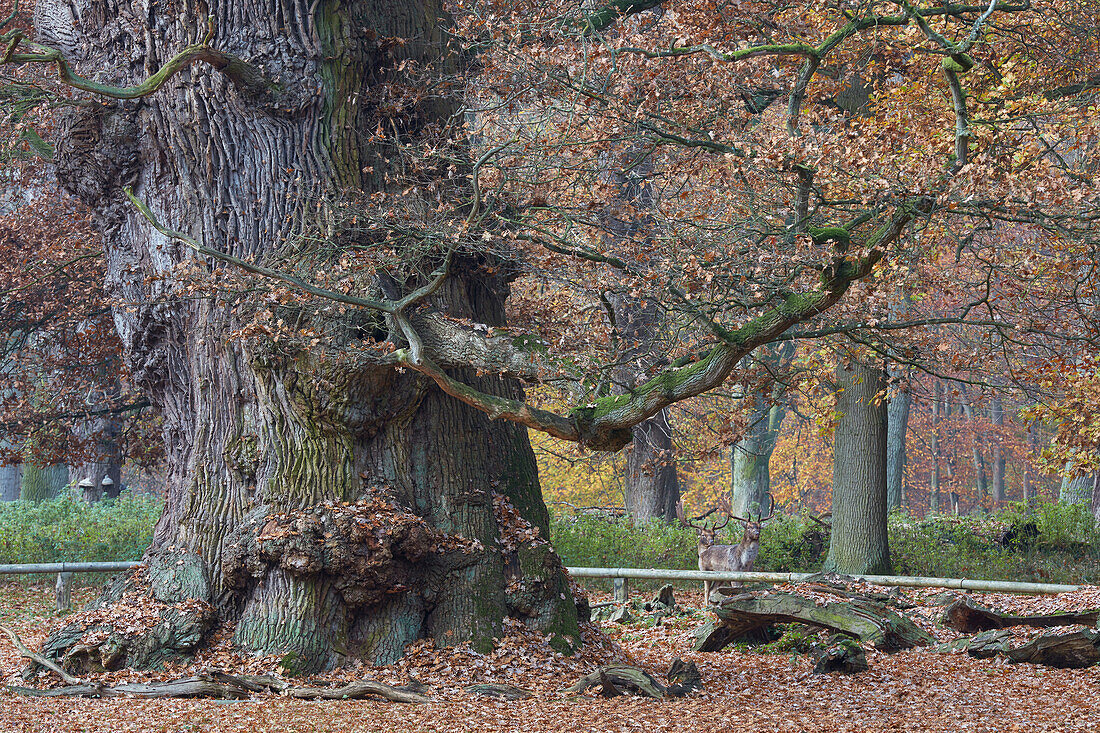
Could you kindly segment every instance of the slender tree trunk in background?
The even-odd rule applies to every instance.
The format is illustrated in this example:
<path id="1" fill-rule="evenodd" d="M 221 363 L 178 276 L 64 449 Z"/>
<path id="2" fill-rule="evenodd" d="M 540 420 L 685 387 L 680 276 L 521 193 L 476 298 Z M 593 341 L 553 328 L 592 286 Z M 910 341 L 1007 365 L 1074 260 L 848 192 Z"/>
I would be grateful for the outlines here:
<path id="1" fill-rule="evenodd" d="M 1094 475 L 1087 473 L 1071 477 L 1067 476 L 1063 477 L 1059 495 L 1059 503 L 1083 505 L 1091 508 L 1093 496 Z"/>
<path id="2" fill-rule="evenodd" d="M 935 379 L 933 386 L 933 394 L 931 402 L 932 422 L 930 441 L 930 449 L 932 461 L 930 484 L 929 511 L 936 512 L 940 511 L 941 466 L 940 428 L 943 394 L 943 388 L 941 380 Z"/>
<path id="3" fill-rule="evenodd" d="M 972 430 L 972 460 L 975 477 L 975 484 L 977 504 L 983 507 L 989 492 L 988 482 L 984 457 L 981 448 L 981 442 L 978 438 L 978 425 L 965 383 L 961 387 L 960 405 L 966 419 L 970 423 Z"/>
<path id="4" fill-rule="evenodd" d="M 669 408 L 665 409 L 634 428 L 632 441 L 627 450 L 626 473 L 624 479 L 624 503 L 627 511 L 636 523 L 644 524 L 656 518 L 675 521 L 675 508 L 680 499 L 680 490 Z M 617 241 L 626 242 L 646 235 L 652 228 L 653 189 L 648 180 L 652 165 L 649 151 L 631 146 L 616 156 L 608 154 L 603 178 L 618 194 L 604 213 L 608 249 L 614 252 Z M 622 344 L 622 365 L 613 375 L 616 391 L 628 390 L 648 379 L 654 367 L 668 349 L 661 349 L 665 316 L 653 303 L 644 303 L 629 295 L 609 293 L 616 339 Z"/>
<path id="5" fill-rule="evenodd" d="M 904 480 L 906 465 L 906 445 L 911 399 L 907 368 L 894 362 L 889 362 L 888 371 L 891 387 L 888 405 L 887 456 L 887 510 L 891 511 L 902 506 L 904 499 Z M 889 310 L 892 320 L 900 320 L 908 311 L 912 302 L 909 290 L 904 290 L 891 304 Z"/>
<path id="6" fill-rule="evenodd" d="M 1004 426 L 1004 416 L 1003 405 L 1000 397 L 993 397 L 991 404 L 991 420 L 997 431 L 991 446 L 992 482 L 992 497 L 995 505 L 1001 505 L 1006 499 L 1005 481 L 1006 459 L 1004 454 L 1002 430 Z"/>
<path id="7" fill-rule="evenodd" d="M 657 518 L 674 521 L 676 506 L 680 499 L 680 490 L 675 452 L 668 408 L 633 428 L 633 439 L 627 448 L 626 473 L 624 479 L 624 501 L 626 509 L 636 523 L 643 524 Z M 626 344 L 624 366 L 615 371 L 616 391 L 628 390 L 648 378 L 646 354 L 653 352 L 652 346 L 659 340 L 661 316 L 653 306 L 645 306 L 630 298 L 612 296 L 616 336 Z"/>
<path id="8" fill-rule="evenodd" d="M 488 417 L 441 392 L 425 378 L 352 356 L 362 336 L 388 327 L 374 312 L 353 311 L 334 317 L 323 308 L 290 306 L 272 315 L 313 328 L 327 339 L 317 350 L 262 338 L 227 338 L 251 318 L 249 309 L 175 290 L 178 266 L 219 269 L 153 229 L 122 192 L 129 185 L 165 225 L 237 257 L 271 261 L 285 254 L 288 267 L 324 271 L 345 247 L 371 247 L 377 236 L 338 222 L 341 202 L 359 203 L 396 185 L 413 211 L 443 209 L 430 197 L 455 191 L 441 171 L 438 190 L 391 183 L 409 151 L 434 147 L 438 131 L 453 128 L 455 105 L 429 95 L 421 101 L 422 81 L 405 75 L 441 56 L 447 43 L 436 0 L 374 2 L 222 0 L 214 4 L 151 5 L 143 0 L 92 0 L 77 18 L 58 0 L 39 30 L 70 56 L 81 73 L 132 85 L 207 31 L 209 15 L 218 49 L 243 60 L 279 86 L 263 94 L 204 65 L 192 66 L 145 100 L 74 108 L 61 121 L 57 152 L 58 178 L 94 210 L 107 248 L 108 292 L 121 307 L 114 313 L 133 378 L 163 416 L 167 497 L 144 571 L 158 600 L 175 603 L 191 597 L 213 604 L 214 617 L 235 625 L 234 641 L 246 650 L 280 655 L 294 672 L 320 670 L 353 658 L 372 664 L 394 661 L 417 638 L 487 650 L 513 615 L 565 651 L 579 640 L 576 611 L 560 561 L 548 545 L 526 540 L 506 550 L 500 536 L 510 516 L 493 505 L 498 492 L 547 537 L 548 521 L 525 428 Z M 503 326 L 508 268 L 473 251 L 459 254 L 431 305 L 448 315 Z M 214 620 L 196 611 L 175 640 L 150 655 L 143 642 L 126 647 L 113 663 L 143 666 L 192 649 Z M 518 399 L 522 392 L 517 382 L 455 369 L 455 376 L 479 390 Z M 426 281 L 411 273 L 396 285 L 403 295 Z M 58 634 L 43 649 L 58 658 L 69 650 Z M 356 291 L 377 297 L 390 284 L 361 282 Z"/>
<path id="9" fill-rule="evenodd" d="M 750 413 L 747 434 L 731 448 L 732 490 L 732 514 L 746 518 L 750 512 L 759 513 L 768 509 L 770 488 L 770 459 L 775 449 L 780 429 L 787 412 L 787 401 L 786 386 L 773 380 L 769 395 L 758 392 L 750 397 L 753 407 Z M 773 374 L 783 371 L 790 362 L 795 350 L 793 342 L 784 342 L 761 348 L 759 357 Z"/>
<path id="10" fill-rule="evenodd" d="M 22 476 L 20 498 L 25 501 L 41 501 L 58 496 L 67 485 L 69 481 L 69 475 L 67 466 L 57 464 L 44 467 L 40 467 L 31 462 L 25 462 L 22 466 Z"/>
<path id="11" fill-rule="evenodd" d="M 837 367 L 838 411 L 839 417 L 835 430 L 831 540 L 825 567 L 828 571 L 847 573 L 884 573 L 889 571 L 890 564 L 887 534 L 886 482 L 887 412 L 884 401 L 886 382 L 883 367 L 853 363 L 846 370 L 842 364 Z"/>
<path id="12" fill-rule="evenodd" d="M 1090 509 L 1095 521 L 1100 522 L 1100 472 L 1092 474 L 1091 500 Z"/>
<path id="13" fill-rule="evenodd" d="M 634 427 L 634 437 L 628 449 L 626 481 L 624 487 L 625 508 L 637 523 L 644 523 L 656 518 L 672 521 L 675 517 L 676 505 L 680 499 L 680 492 L 677 468 L 671 428 L 668 422 L 668 409 Z"/>
<path id="14" fill-rule="evenodd" d="M 891 511 L 902 506 L 904 491 L 903 487 L 906 464 L 906 445 L 911 399 L 907 384 L 897 384 L 888 404 L 887 461 L 887 510 Z"/>
<path id="15" fill-rule="evenodd" d="M 1034 472 L 1033 461 L 1038 442 L 1038 420 L 1030 420 L 1028 424 L 1027 435 L 1027 454 L 1025 462 L 1025 469 L 1023 478 L 1022 497 L 1022 502 L 1028 502 L 1034 495 Z"/>
<path id="16" fill-rule="evenodd" d="M 93 436 L 94 444 L 90 449 L 91 455 L 90 460 L 78 465 L 70 466 L 69 472 L 73 482 L 90 481 L 95 488 L 91 495 L 103 498 L 116 498 L 122 489 L 121 476 L 123 460 L 120 441 L 122 426 L 122 420 L 113 414 L 88 420 L 76 430 L 82 433 L 79 437 Z M 113 394 L 105 395 L 109 400 L 117 397 L 120 388 L 117 379 L 109 382 L 104 374 L 104 382 L 112 384 Z M 93 411 L 103 408 L 105 404 L 87 404 L 88 410 Z M 118 364 L 108 364 L 107 369 L 118 372 Z M 106 484 L 104 479 L 111 479 Z"/>
<path id="17" fill-rule="evenodd" d="M 18 500 L 20 496 L 22 484 L 22 464 L 13 464 L 0 466 L 0 501 L 7 502 Z"/>

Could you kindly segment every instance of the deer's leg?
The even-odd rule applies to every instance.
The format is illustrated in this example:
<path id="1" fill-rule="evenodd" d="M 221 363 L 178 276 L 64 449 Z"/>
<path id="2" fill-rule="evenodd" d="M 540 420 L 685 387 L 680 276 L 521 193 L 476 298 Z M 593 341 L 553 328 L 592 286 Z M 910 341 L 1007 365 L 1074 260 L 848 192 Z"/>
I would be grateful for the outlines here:
<path id="1" fill-rule="evenodd" d="M 711 581 L 704 581 L 704 607 L 709 606 L 710 601 L 711 585 Z"/>

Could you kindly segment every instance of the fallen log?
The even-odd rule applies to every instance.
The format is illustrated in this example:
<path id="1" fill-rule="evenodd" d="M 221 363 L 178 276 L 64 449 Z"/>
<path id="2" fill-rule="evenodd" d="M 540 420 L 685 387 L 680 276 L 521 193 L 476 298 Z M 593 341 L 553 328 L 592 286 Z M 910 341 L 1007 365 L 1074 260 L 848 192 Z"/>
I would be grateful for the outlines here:
<path id="1" fill-rule="evenodd" d="M 866 671 L 869 667 L 864 650 L 859 643 L 849 637 L 833 638 L 829 643 L 816 657 L 813 672 L 817 674 L 838 672 L 848 674 L 852 674 Z"/>
<path id="2" fill-rule="evenodd" d="M 1000 613 L 981 605 L 966 597 L 961 597 L 948 604 L 943 611 L 941 623 L 962 633 L 971 633 L 1014 626 L 1023 626 L 1043 628 L 1078 624 L 1092 627 L 1096 626 L 1099 612 L 1095 610 L 1026 616 L 1019 616 Z"/>
<path id="3" fill-rule="evenodd" d="M 764 629 L 776 623 L 800 622 L 824 628 L 853 637 L 883 651 L 894 651 L 933 644 L 934 639 L 910 620 L 873 601 L 857 600 L 820 605 L 813 599 L 790 593 L 767 593 L 762 595 L 745 594 L 731 598 L 720 606 L 713 609 L 719 620 L 705 637 L 701 635 L 695 647 L 697 651 L 717 651 L 733 640 Z"/>
<path id="4" fill-rule="evenodd" d="M 1100 634 L 1091 630 L 1083 630 L 1066 634 L 1044 634 L 1019 647 L 1008 650 L 1007 656 L 1011 662 L 1039 664 L 1059 668 L 1077 669 L 1092 666 L 1100 663 Z"/>
<path id="5" fill-rule="evenodd" d="M 597 670 L 585 676 L 569 687 L 560 691 L 566 694 L 580 694 L 591 687 L 600 686 L 602 695 L 622 694 L 623 688 L 635 694 L 653 698 L 663 698 L 666 693 L 666 688 L 648 672 L 636 667 L 622 665 L 603 666 Z"/>
<path id="6" fill-rule="evenodd" d="M 368 680 L 357 680 L 339 688 L 295 687 L 274 677 L 253 675 L 236 676 L 216 671 L 196 676 L 166 682 L 126 683 L 113 686 L 98 684 L 82 684 L 44 690 L 32 688 L 8 686 L 9 691 L 31 697 L 106 697 L 246 699 L 256 692 L 276 691 L 288 696 L 303 699 L 359 699 L 373 694 L 394 702 L 413 703 L 435 702 L 431 698 L 412 690 L 394 687 L 384 683 Z"/>

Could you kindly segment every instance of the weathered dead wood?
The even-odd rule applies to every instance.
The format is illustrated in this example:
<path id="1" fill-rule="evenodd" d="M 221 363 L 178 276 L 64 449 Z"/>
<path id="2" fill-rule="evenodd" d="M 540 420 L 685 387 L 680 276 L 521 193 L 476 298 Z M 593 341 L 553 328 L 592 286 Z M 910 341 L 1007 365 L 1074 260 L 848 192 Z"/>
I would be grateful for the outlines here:
<path id="1" fill-rule="evenodd" d="M 850 638 L 834 638 L 816 657 L 813 673 L 829 673 L 836 672 L 851 674 L 866 671 L 869 667 L 865 652 L 858 642 Z"/>
<path id="2" fill-rule="evenodd" d="M 821 627 L 853 637 L 883 651 L 893 651 L 932 644 L 934 639 L 908 619 L 877 603 L 866 601 L 836 602 L 819 606 L 814 599 L 788 593 L 769 593 L 764 595 L 744 594 L 732 598 L 713 610 L 721 623 L 714 625 L 706 636 L 700 635 L 696 645 L 696 651 L 717 651 L 733 640 L 764 629 L 776 623 L 799 622 Z"/>
<path id="3" fill-rule="evenodd" d="M 666 693 L 666 688 L 648 672 L 636 667 L 615 665 L 601 667 L 596 671 L 586 675 L 569 687 L 561 691 L 566 694 L 578 694 L 597 685 L 601 686 L 602 694 L 608 694 L 609 686 L 621 694 L 623 688 L 633 693 L 653 698 L 663 698 Z"/>
<path id="4" fill-rule="evenodd" d="M 29 649 L 21 640 L 15 632 L 4 626 L 0 626 L 0 628 L 10 639 L 12 643 L 21 655 L 35 663 L 52 671 L 59 675 L 63 681 L 70 685 L 81 685 L 83 680 L 68 673 L 53 661 L 48 658 Z"/>
<path id="5" fill-rule="evenodd" d="M 1097 624 L 1098 610 L 1026 616 L 1018 616 L 1000 613 L 976 603 L 968 597 L 962 597 L 953 601 L 945 607 L 940 623 L 963 633 L 971 633 L 1014 626 L 1024 626 L 1044 628 L 1078 624 L 1093 627 Z"/>
<path id="6" fill-rule="evenodd" d="M 15 694 L 30 697 L 101 697 L 103 686 L 96 684 L 86 684 L 84 685 L 76 685 L 59 688 L 41 689 L 8 685 L 4 688 Z"/>
<path id="7" fill-rule="evenodd" d="M 703 688 L 701 674 L 694 662 L 685 662 L 677 656 L 673 661 L 669 671 L 666 676 L 669 685 L 665 692 L 670 696 L 678 697 Z"/>
<path id="8" fill-rule="evenodd" d="M 623 691 L 618 688 L 608 675 L 604 669 L 598 671 L 600 683 L 600 689 L 599 693 L 601 697 L 610 698 L 624 695 Z"/>
<path id="9" fill-rule="evenodd" d="M 139 698 L 203 698 L 226 699 L 247 699 L 250 695 L 250 691 L 244 687 L 223 682 L 217 682 L 201 677 L 192 677 L 165 682 L 121 684 L 108 688 L 103 688 L 103 696 L 125 696 Z"/>
<path id="10" fill-rule="evenodd" d="M 1100 663 L 1100 634 L 1091 630 L 1084 630 L 1065 634 L 1044 634 L 1019 647 L 1009 650 L 1007 656 L 1013 662 L 1031 663 L 1060 668 L 1070 668 L 1074 669 L 1088 667 Z"/>
<path id="11" fill-rule="evenodd" d="M 433 698 L 412 691 L 400 689 L 387 684 L 371 680 L 358 680 L 339 688 L 301 687 L 292 687 L 285 690 L 284 695 L 301 699 L 358 699 L 373 695 L 380 696 L 390 701 L 416 704 L 434 702 Z"/>
<path id="12" fill-rule="evenodd" d="M 972 657 L 982 659 L 992 658 L 998 654 L 1006 653 L 1011 650 L 1012 632 L 1004 629 L 991 629 L 976 635 L 970 639 L 966 646 L 967 654 Z"/>
<path id="13" fill-rule="evenodd" d="M 284 680 L 268 675 L 233 675 L 217 669 L 202 673 L 200 677 L 207 678 L 215 682 L 235 685 L 253 692 L 265 692 L 269 691 L 280 692 L 290 689 L 292 685 Z"/>
<path id="14" fill-rule="evenodd" d="M 499 683 L 482 683 L 468 686 L 464 688 L 468 693 L 489 697 L 499 698 L 511 701 L 532 697 L 534 693 L 526 689 L 507 684 Z"/>
<path id="15" fill-rule="evenodd" d="M 217 670 L 199 675 L 166 682 L 130 683 L 108 686 L 97 684 L 80 684 L 46 690 L 9 686 L 8 690 L 21 695 L 35 697 L 117 697 L 122 696 L 140 698 L 190 698 L 247 699 L 252 693 L 274 691 L 299 699 L 359 699 L 373 694 L 395 702 L 412 703 L 434 702 L 433 699 L 413 690 L 400 688 L 369 680 L 358 680 L 338 688 L 294 687 L 280 679 L 264 675 L 249 675 L 235 676 Z"/>

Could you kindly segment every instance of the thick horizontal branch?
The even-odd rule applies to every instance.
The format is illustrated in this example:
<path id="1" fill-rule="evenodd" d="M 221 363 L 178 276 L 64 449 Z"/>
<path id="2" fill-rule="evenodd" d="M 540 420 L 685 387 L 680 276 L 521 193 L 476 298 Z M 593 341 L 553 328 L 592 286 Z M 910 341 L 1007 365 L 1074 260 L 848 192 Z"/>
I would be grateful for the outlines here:
<path id="1" fill-rule="evenodd" d="M 767 311 L 735 330 L 716 329 L 721 341 L 694 364 L 669 368 L 629 394 L 603 398 L 573 410 L 566 416 L 532 407 L 522 402 L 484 393 L 453 378 L 424 354 L 420 342 L 396 354 L 399 362 L 431 378 L 444 392 L 486 413 L 493 419 L 509 419 L 558 438 L 575 441 L 595 450 L 619 450 L 632 439 L 632 428 L 669 405 L 719 387 L 742 359 L 760 345 L 776 340 L 792 326 L 822 313 L 840 300 L 853 282 L 869 275 L 888 245 L 897 239 L 917 213 L 927 213 L 933 205 L 932 199 L 923 198 L 906 203 L 863 243 L 868 255 L 857 261 L 839 259 L 825 271 L 822 288 L 804 295 L 790 295 L 778 306 Z"/>

